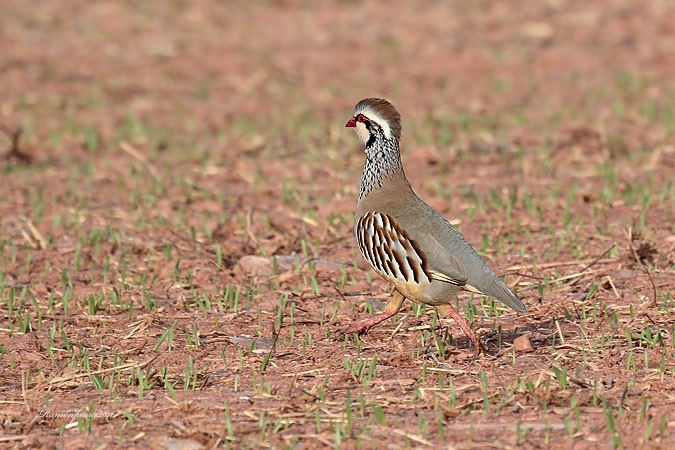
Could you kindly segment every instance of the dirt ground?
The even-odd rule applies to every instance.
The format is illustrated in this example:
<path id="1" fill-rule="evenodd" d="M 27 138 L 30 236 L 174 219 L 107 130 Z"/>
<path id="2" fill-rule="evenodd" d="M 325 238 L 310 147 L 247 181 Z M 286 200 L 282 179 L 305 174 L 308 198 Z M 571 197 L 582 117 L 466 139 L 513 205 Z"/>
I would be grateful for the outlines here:
<path id="1" fill-rule="evenodd" d="M 670 1 L 441 1 L 415 2 L 297 1 L 2 1 L 0 20 L 0 446 L 10 448 L 325 448 L 675 448 L 675 4 Z M 351 229 L 364 155 L 356 135 L 343 127 L 357 101 L 370 95 L 389 98 L 403 115 L 402 159 L 409 178 L 419 195 L 448 217 L 523 300 L 529 312 L 519 314 L 479 297 L 462 296 L 460 306 L 490 349 L 473 361 L 471 345 L 453 320 L 437 318 L 433 310 L 408 303 L 398 315 L 357 340 L 338 331 L 379 311 L 390 297 L 389 288 L 361 259 Z"/>

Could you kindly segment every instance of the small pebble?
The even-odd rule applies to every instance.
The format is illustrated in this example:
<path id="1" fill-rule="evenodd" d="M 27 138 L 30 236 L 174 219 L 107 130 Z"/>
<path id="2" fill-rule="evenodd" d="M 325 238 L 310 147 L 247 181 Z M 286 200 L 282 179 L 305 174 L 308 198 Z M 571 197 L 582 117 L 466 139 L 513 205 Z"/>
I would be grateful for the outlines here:
<path id="1" fill-rule="evenodd" d="M 529 334 L 524 334 L 515 339 L 513 345 L 515 350 L 522 353 L 526 352 L 530 352 L 534 350 L 530 340 Z"/>

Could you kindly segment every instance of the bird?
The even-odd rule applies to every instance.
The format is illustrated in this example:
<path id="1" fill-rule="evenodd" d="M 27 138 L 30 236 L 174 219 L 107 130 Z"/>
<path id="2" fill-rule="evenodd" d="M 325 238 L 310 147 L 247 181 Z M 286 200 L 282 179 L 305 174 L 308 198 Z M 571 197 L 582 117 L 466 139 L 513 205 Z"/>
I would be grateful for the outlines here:
<path id="1" fill-rule="evenodd" d="M 526 308 L 522 302 L 487 265 L 462 234 L 437 211 L 417 196 L 412 188 L 403 170 L 399 146 L 402 131 L 400 114 L 389 101 L 378 98 L 366 98 L 356 104 L 353 117 L 344 126 L 354 129 L 365 146 L 365 161 L 354 219 L 354 232 L 360 253 L 378 274 L 393 286 L 393 295 L 382 312 L 360 323 L 353 324 L 342 331 L 346 334 L 367 332 L 370 328 L 395 315 L 400 309 L 405 299 L 435 307 L 442 316 L 452 317 L 473 344 L 475 359 L 486 346 L 473 332 L 468 322 L 453 306 L 458 293 L 465 291 L 493 297 L 516 311 L 525 312 Z"/>

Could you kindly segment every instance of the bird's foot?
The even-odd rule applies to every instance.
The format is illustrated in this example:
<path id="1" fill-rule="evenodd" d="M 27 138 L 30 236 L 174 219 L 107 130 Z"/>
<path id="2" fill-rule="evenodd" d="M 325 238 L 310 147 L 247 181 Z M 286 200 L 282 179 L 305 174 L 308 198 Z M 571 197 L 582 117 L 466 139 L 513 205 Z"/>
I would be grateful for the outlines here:
<path id="1" fill-rule="evenodd" d="M 447 315 L 451 316 L 460 327 L 465 334 L 472 343 L 474 347 L 474 359 L 478 357 L 482 350 L 487 350 L 486 344 L 473 332 L 467 319 L 459 314 L 449 303 L 445 305 L 437 306 L 437 309 Z"/>
<path id="2" fill-rule="evenodd" d="M 488 348 L 485 342 L 478 336 L 472 333 L 473 336 L 467 335 L 468 337 L 471 341 L 474 347 L 474 351 L 473 358 L 475 359 L 479 357 L 482 350 L 488 351 Z"/>
<path id="3" fill-rule="evenodd" d="M 361 334 L 366 333 L 369 329 L 396 314 L 396 312 L 389 311 L 385 311 L 376 315 L 369 319 L 359 323 L 353 325 L 340 331 L 344 334 L 348 334 L 355 333 Z"/>

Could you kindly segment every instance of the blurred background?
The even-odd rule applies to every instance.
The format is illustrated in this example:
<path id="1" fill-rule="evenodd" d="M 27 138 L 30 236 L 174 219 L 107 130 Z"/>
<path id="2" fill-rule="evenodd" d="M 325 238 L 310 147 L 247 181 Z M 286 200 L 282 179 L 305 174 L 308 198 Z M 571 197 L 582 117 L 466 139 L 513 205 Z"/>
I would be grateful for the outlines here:
<path id="1" fill-rule="evenodd" d="M 423 175 L 429 162 L 446 175 L 441 184 L 473 185 L 478 190 L 504 185 L 504 176 L 517 175 L 512 184 L 530 174 L 530 165 L 547 165 L 550 175 L 575 178 L 590 175 L 589 168 L 613 156 L 654 152 L 652 157 L 616 169 L 627 176 L 673 162 L 675 42 L 675 8 L 670 1 L 535 1 L 517 2 L 431 1 L 419 6 L 408 2 L 304 1 L 219 2 L 215 1 L 128 2 L 3 1 L 0 23 L 0 115 L 2 148 L 10 149 L 13 132 L 22 127 L 22 152 L 54 168 L 90 154 L 110 171 L 124 171 L 119 145 L 123 140 L 175 176 L 185 161 L 206 160 L 218 167 L 228 167 L 248 178 L 267 173 L 275 182 L 306 183 L 325 176 L 352 191 L 357 187 L 362 160 L 356 140 L 341 128 L 356 101 L 371 95 L 389 98 L 403 114 L 405 167 Z M 490 168 L 496 154 L 513 156 L 520 152 L 537 153 L 524 160 L 503 156 L 501 168 Z M 472 174 L 451 170 L 465 159 L 479 162 Z M 412 180 L 432 192 L 440 189 L 421 175 Z"/>
<path id="2" fill-rule="evenodd" d="M 519 2 L 431 1 L 419 6 L 408 2 L 304 1 L 190 1 L 150 2 L 22 1 L 4 0 L 0 25 L 1 115 L 4 125 L 24 125 L 26 142 L 40 145 L 39 159 L 55 155 L 83 139 L 103 149 L 113 148 L 119 135 L 151 141 L 160 133 L 171 148 L 207 147 L 220 155 L 234 156 L 231 148 L 260 140 L 263 150 L 282 156 L 319 147 L 332 158 L 356 146 L 340 127 L 353 104 L 365 96 L 385 96 L 403 112 L 405 137 L 410 144 L 432 144 L 444 150 L 482 144 L 542 148 L 555 133 L 581 126 L 600 133 L 600 138 L 636 151 L 666 142 L 673 132 L 673 77 L 675 70 L 675 11 L 671 1 L 531 1 Z"/>
<path id="3" fill-rule="evenodd" d="M 363 162 L 357 139 L 343 127 L 358 99 L 377 95 L 391 100 L 403 115 L 403 160 L 414 186 L 442 212 L 483 211 L 491 198 L 535 199 L 566 197 L 590 201 L 626 189 L 634 193 L 656 182 L 672 186 L 675 85 L 675 6 L 669 1 L 533 1 L 519 2 L 431 1 L 419 6 L 408 2 L 305 1 L 241 1 L 100 2 L 10 1 L 3 2 L 0 24 L 0 148 L 6 149 L 5 171 L 26 160 L 46 169 L 51 184 L 66 185 L 83 169 L 93 174 L 91 205 L 135 210 L 144 193 L 110 199 L 109 181 L 125 176 L 138 165 L 161 179 L 158 214 L 176 203 L 161 204 L 183 179 L 185 196 L 204 199 L 199 190 L 215 195 L 220 206 L 189 204 L 192 213 L 173 221 L 186 226 L 221 226 L 251 203 L 273 210 L 281 197 L 297 197 L 291 208 L 321 224 L 334 212 L 349 222 Z M 550 201 L 544 212 L 551 224 L 559 223 L 561 209 Z M 643 206 L 629 217 L 633 220 L 650 213 Z"/>
<path id="4" fill-rule="evenodd" d="M 512 431 L 525 418 L 541 422 L 531 441 L 546 446 L 542 424 L 562 421 L 556 411 L 579 401 L 585 418 L 572 433 L 554 427 L 554 437 L 617 444 L 612 413 L 599 412 L 597 389 L 626 414 L 616 418 L 627 448 L 643 445 L 673 423 L 670 402 L 660 391 L 672 389 L 673 351 L 636 353 L 631 374 L 624 355 L 638 348 L 622 336 L 650 332 L 671 340 L 675 250 L 675 2 L 668 0 L 372 1 L 334 0 L 223 1 L 209 0 L 115 1 L 1 0 L 0 5 L 0 309 L 7 312 L 1 354 L 11 353 L 12 365 L 0 364 L 0 377 L 14 400 L 2 423 L 10 433 L 63 435 L 63 420 L 34 420 L 38 403 L 69 411 L 95 401 L 97 409 L 119 411 L 113 420 L 95 422 L 92 433 L 100 438 L 170 432 L 211 446 L 226 441 L 244 446 L 267 439 L 276 447 L 311 432 L 313 446 L 358 435 L 361 424 L 375 444 L 399 438 L 376 424 L 387 422 L 440 446 L 447 413 L 463 427 L 482 420 L 487 428 L 467 440 L 505 446 L 522 441 L 489 424 L 504 419 Z M 418 347 L 432 341 L 431 311 L 403 309 L 401 332 L 390 340 L 366 339 L 363 361 L 333 342 L 330 331 L 366 317 L 388 300 L 388 286 L 367 269 L 354 242 L 351 224 L 364 158 L 360 141 L 344 126 L 359 99 L 372 96 L 388 98 L 403 115 L 402 159 L 417 194 L 445 214 L 523 298 L 531 313 L 499 322 L 499 346 L 528 329 L 538 354 L 520 358 L 501 352 L 474 364 L 461 358 L 471 351 L 459 339 L 437 351 L 453 365 L 461 405 L 507 400 L 473 415 L 438 408 L 437 397 L 419 395 L 418 385 L 434 391 L 439 381 L 419 374 L 442 364 Z M 149 397 L 132 381 L 105 379 L 103 391 L 61 376 L 64 366 L 87 374 L 82 348 L 100 353 L 99 368 L 151 360 L 156 384 Z M 365 382 L 359 396 L 378 417 L 364 418 L 352 436 L 332 427 L 350 401 L 346 389 L 326 390 L 332 412 L 314 429 L 318 389 L 353 383 L 355 367 L 377 367 L 385 376 Z M 251 352 L 279 338 L 270 323 L 284 318 L 284 297 L 297 306 L 297 340 L 287 326 L 262 384 L 263 354 Z M 482 299 L 467 313 L 495 347 L 495 305 Z M 197 409 L 175 407 L 174 397 L 188 405 L 193 354 L 202 390 Z M 588 384 L 564 386 L 551 360 L 564 363 Z M 531 365 L 536 368 L 529 393 L 508 393 L 499 385 L 524 380 Z M 8 299 L 26 287 L 35 301 L 15 308 Z M 45 332 L 57 323 L 79 354 Z M 265 417 L 293 420 L 279 433 L 267 431 Z M 156 358 L 173 326 L 181 342 Z M 222 431 L 223 401 L 231 407 L 234 430 Z M 6 330 L 30 322 L 36 338 Z M 135 423 L 110 398 L 125 395 L 124 409 L 142 419 Z M 185 392 L 168 392 L 165 380 L 186 382 Z M 50 305 L 44 326 L 36 324 L 37 308 Z M 572 346 L 555 348 L 557 332 Z M 165 415 L 184 419 L 184 425 L 167 424 Z M 651 407 L 649 426 L 637 412 Z M 477 363 L 487 378 L 480 390 Z M 633 317 L 633 305 L 650 313 Z M 396 388 L 388 399 L 375 394 Z M 74 436 L 74 424 L 62 439 Z"/>

